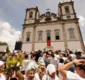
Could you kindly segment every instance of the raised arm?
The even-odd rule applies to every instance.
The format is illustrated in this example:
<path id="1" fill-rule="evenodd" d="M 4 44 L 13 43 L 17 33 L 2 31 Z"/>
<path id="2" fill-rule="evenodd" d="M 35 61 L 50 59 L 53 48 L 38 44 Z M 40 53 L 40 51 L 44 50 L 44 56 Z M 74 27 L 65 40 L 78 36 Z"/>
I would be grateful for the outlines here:
<path id="1" fill-rule="evenodd" d="M 59 68 L 59 71 L 62 76 L 63 76 L 63 80 L 66 80 L 67 76 L 67 72 L 66 72 L 72 65 L 76 65 L 80 64 L 85 63 L 85 60 L 83 59 L 79 59 L 81 60 L 75 60 L 64 65 Z"/>

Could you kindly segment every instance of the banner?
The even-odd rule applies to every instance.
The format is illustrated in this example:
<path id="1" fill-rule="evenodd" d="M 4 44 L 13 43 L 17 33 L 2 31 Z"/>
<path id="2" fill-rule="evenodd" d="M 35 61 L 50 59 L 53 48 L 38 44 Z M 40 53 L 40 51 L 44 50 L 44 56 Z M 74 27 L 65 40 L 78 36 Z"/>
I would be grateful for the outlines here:
<path id="1" fill-rule="evenodd" d="M 51 46 L 51 41 L 49 40 L 47 40 L 47 46 Z"/>

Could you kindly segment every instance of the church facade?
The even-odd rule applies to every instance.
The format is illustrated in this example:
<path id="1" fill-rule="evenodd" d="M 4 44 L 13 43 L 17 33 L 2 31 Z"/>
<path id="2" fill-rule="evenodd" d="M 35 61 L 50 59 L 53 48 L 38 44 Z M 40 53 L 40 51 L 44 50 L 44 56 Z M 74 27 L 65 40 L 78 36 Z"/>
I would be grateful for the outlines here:
<path id="1" fill-rule="evenodd" d="M 74 2 L 72 1 L 68 1 L 70 2 L 66 2 L 60 3 L 58 5 L 58 14 L 52 13 L 49 11 L 45 12 L 47 13 L 41 14 L 40 13 L 38 7 L 34 7 L 28 8 L 26 9 L 26 13 L 23 26 L 22 37 L 22 50 L 24 51 L 28 51 L 41 50 L 45 49 L 62 50 L 70 49 L 71 50 L 84 49 L 84 45 L 81 33 L 79 24 L 74 7 Z"/>

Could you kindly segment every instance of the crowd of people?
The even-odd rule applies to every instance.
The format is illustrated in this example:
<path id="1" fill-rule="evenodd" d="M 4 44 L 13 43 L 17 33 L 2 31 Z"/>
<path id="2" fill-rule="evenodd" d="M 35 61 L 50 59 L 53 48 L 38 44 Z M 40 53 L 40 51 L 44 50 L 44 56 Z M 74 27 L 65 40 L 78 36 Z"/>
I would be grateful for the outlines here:
<path id="1" fill-rule="evenodd" d="M 75 51 L 75 52 L 68 49 L 69 50 L 63 51 L 59 50 L 55 51 L 50 50 L 46 51 L 48 50 L 40 51 L 42 50 L 35 51 L 29 52 L 31 53 L 25 52 L 20 51 L 8 54 L 5 54 L 0 60 L 0 80 L 85 80 L 85 51 Z"/>

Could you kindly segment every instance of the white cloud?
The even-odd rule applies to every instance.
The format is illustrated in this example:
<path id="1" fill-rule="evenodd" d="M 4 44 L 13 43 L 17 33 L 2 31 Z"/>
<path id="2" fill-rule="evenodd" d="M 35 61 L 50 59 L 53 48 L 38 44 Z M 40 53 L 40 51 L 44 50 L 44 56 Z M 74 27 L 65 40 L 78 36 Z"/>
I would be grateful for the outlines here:
<path id="1" fill-rule="evenodd" d="M 17 31 L 14 27 L 12 27 L 10 23 L 4 21 L 0 21 L 0 41 L 7 42 L 9 46 L 10 49 L 13 50 L 15 45 L 15 43 L 18 39 L 19 41 L 19 35 L 20 37 L 21 33 L 18 29 Z"/>
<path id="2" fill-rule="evenodd" d="M 81 27 L 85 26 L 85 18 L 83 16 L 79 16 L 79 22 Z"/>

